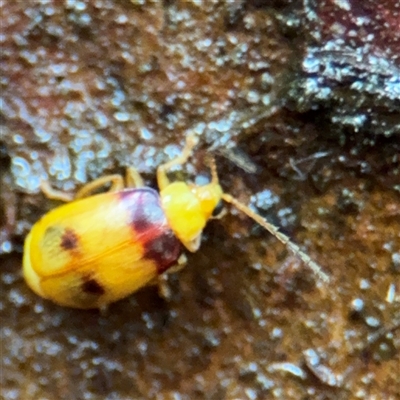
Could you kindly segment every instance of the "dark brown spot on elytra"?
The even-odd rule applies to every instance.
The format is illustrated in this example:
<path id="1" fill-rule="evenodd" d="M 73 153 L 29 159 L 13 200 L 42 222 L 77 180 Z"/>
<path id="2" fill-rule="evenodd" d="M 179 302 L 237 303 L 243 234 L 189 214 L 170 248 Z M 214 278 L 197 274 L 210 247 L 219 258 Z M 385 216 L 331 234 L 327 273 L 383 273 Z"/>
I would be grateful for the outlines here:
<path id="1" fill-rule="evenodd" d="M 133 189 L 126 190 L 119 193 L 120 199 L 123 203 L 129 212 L 130 218 L 130 224 L 135 236 L 139 242 L 144 248 L 144 257 L 155 262 L 159 275 L 170 267 L 175 264 L 181 252 L 181 244 L 169 227 L 167 221 L 165 214 L 161 206 L 160 197 L 156 191 L 150 188 Z"/>
<path id="2" fill-rule="evenodd" d="M 145 252 L 144 257 L 152 260 L 156 263 L 157 271 L 160 274 L 166 271 L 170 267 L 176 264 L 176 262 L 180 255 L 182 247 L 180 241 L 178 240 L 170 229 L 166 228 L 160 235 L 150 240 L 144 244 Z"/>
<path id="3" fill-rule="evenodd" d="M 83 292 L 87 294 L 95 295 L 96 296 L 100 296 L 104 294 L 105 293 L 105 289 L 96 279 L 92 278 L 84 278 L 81 287 Z"/>
<path id="4" fill-rule="evenodd" d="M 78 244 L 78 237 L 76 233 L 71 229 L 66 228 L 64 232 L 61 237 L 61 247 L 65 250 L 72 250 L 77 248 Z"/>

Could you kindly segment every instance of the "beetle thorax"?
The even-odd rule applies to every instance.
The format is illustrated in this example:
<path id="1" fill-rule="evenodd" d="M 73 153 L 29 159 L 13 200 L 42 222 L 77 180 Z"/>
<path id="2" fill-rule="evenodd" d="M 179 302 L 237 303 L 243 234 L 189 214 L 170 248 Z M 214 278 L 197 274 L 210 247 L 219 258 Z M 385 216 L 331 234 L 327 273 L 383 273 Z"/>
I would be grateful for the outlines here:
<path id="1" fill-rule="evenodd" d="M 222 191 L 219 186 L 212 183 L 202 186 L 190 186 L 184 182 L 173 182 L 160 192 L 161 202 L 169 224 L 174 233 L 189 251 L 196 251 L 200 244 L 201 234 L 214 209 L 221 199 Z"/>

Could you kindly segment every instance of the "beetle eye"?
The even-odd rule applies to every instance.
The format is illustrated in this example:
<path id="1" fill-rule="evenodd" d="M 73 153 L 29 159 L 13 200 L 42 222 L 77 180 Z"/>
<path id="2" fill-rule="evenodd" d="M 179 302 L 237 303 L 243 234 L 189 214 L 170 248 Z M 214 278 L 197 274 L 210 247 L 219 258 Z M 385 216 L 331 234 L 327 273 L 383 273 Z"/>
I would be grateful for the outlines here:
<path id="1" fill-rule="evenodd" d="M 218 203 L 214 209 L 212 213 L 212 217 L 215 218 L 219 218 L 221 214 L 224 210 L 224 203 L 221 198 L 221 200 Z"/>

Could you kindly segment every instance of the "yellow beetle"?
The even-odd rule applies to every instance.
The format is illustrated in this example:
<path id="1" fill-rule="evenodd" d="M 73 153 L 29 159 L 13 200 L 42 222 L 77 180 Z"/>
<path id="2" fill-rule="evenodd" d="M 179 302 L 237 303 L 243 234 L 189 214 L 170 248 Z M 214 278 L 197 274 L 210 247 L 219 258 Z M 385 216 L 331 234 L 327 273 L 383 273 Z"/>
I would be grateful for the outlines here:
<path id="1" fill-rule="evenodd" d="M 180 157 L 158 167 L 157 178 L 160 193 L 144 186 L 140 175 L 132 168 L 128 168 L 125 183 L 121 175 L 110 175 L 102 177 L 84 186 L 73 198 L 68 194 L 54 190 L 45 182 L 41 187 L 47 197 L 67 201 L 69 203 L 52 210 L 35 223 L 25 241 L 23 264 L 23 274 L 27 283 L 35 293 L 60 305 L 83 309 L 104 307 L 131 294 L 140 288 L 156 280 L 161 273 L 182 268 L 181 243 L 192 253 L 199 249 L 203 229 L 221 200 L 232 204 L 257 222 L 284 243 L 321 278 L 327 282 L 328 277 L 313 260 L 276 228 L 230 195 L 223 192 L 219 182 L 214 161 L 211 161 L 212 181 L 204 186 L 191 185 L 180 181 L 170 182 L 166 174 L 172 166 L 184 164 L 191 154 L 197 140 L 190 134 Z M 106 184 L 111 184 L 110 190 L 105 193 L 90 195 Z"/>

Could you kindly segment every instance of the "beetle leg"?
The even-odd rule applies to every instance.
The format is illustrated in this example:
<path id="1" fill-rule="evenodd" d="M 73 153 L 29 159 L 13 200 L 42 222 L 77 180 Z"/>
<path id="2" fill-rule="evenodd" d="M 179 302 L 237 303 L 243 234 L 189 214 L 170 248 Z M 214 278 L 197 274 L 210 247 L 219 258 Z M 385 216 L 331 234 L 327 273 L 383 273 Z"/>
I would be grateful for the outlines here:
<path id="1" fill-rule="evenodd" d="M 116 175 L 107 175 L 99 178 L 87 184 L 80 189 L 76 194 L 75 199 L 78 199 L 92 195 L 94 191 L 98 190 L 98 189 L 107 184 L 111 184 L 111 188 L 107 191 L 113 192 L 124 189 L 124 183 L 122 175 L 114 174 Z"/>
<path id="2" fill-rule="evenodd" d="M 171 267 L 164 273 L 160 275 L 153 281 L 151 283 L 157 285 L 159 294 L 163 299 L 168 300 L 171 298 L 171 291 L 168 282 L 168 278 L 169 274 L 177 272 L 181 270 L 186 266 L 187 262 L 187 258 L 185 254 L 181 254 L 181 255 L 178 259 L 176 264 Z"/>
<path id="3" fill-rule="evenodd" d="M 102 317 L 104 317 L 108 316 L 109 306 L 109 304 L 104 304 L 99 307 L 99 312 Z"/>
<path id="4" fill-rule="evenodd" d="M 126 171 L 126 187 L 131 188 L 138 188 L 143 187 L 145 186 L 142 178 L 138 171 L 133 167 L 128 167 Z"/>
<path id="5" fill-rule="evenodd" d="M 185 146 L 179 156 L 164 164 L 160 165 L 157 169 L 157 180 L 158 186 L 160 191 L 170 184 L 167 174 L 168 170 L 172 167 L 176 165 L 182 165 L 187 161 L 191 154 L 194 147 L 198 142 L 197 138 L 193 132 L 187 136 Z"/>
<path id="6" fill-rule="evenodd" d="M 48 181 L 44 180 L 40 181 L 40 186 L 41 190 L 46 197 L 53 200 L 58 200 L 66 202 L 68 202 L 72 201 L 74 197 L 72 194 L 55 189 L 50 185 Z"/>
<path id="7" fill-rule="evenodd" d="M 169 268 L 168 269 L 166 272 L 166 274 L 175 273 L 181 271 L 187 264 L 187 257 L 184 253 L 182 254 L 181 254 L 177 261 L 177 264 L 176 264 Z"/>
<path id="8" fill-rule="evenodd" d="M 168 281 L 167 275 L 160 275 L 157 279 L 155 283 L 157 284 L 158 292 L 159 296 L 165 300 L 170 300 L 171 296 L 171 291 L 169 286 Z"/>

